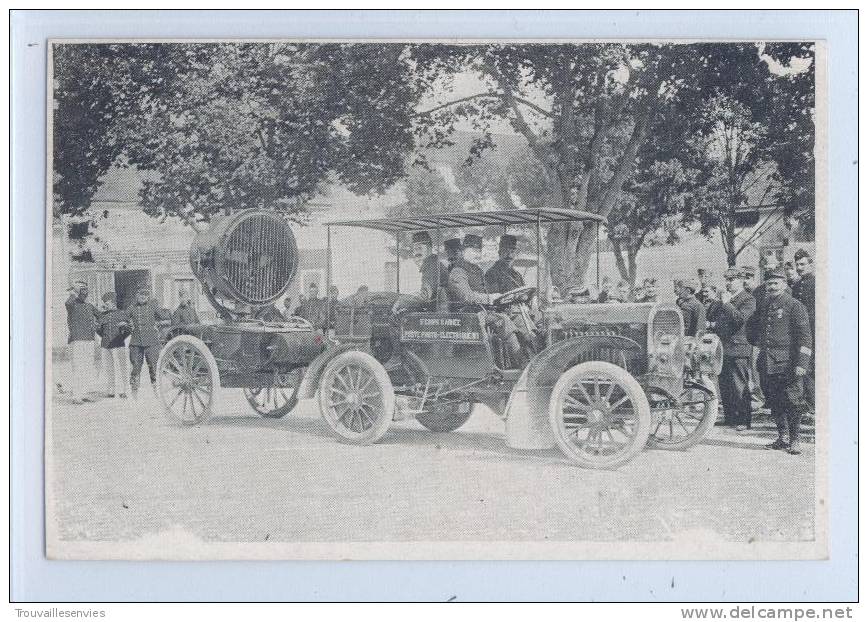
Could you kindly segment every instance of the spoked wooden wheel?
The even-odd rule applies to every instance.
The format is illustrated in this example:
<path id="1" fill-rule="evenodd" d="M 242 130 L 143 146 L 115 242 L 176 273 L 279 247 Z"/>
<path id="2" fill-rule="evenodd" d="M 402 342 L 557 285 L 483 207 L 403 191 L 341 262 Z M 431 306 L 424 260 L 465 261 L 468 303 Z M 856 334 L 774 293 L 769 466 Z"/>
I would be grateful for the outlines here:
<path id="1" fill-rule="evenodd" d="M 207 346 L 198 338 L 188 335 L 179 335 L 168 342 L 161 351 L 157 365 L 157 384 L 160 401 L 168 414 L 182 424 L 191 425 L 203 422 L 210 416 L 216 393 L 220 385 L 216 361 Z"/>
<path id="2" fill-rule="evenodd" d="M 289 373 L 286 381 L 281 386 L 250 388 L 244 388 L 243 393 L 248 402 L 255 411 L 266 418 L 281 418 L 290 412 L 298 402 L 298 390 L 303 374 L 303 370 L 299 368 Z"/>
<path id="3" fill-rule="evenodd" d="M 648 437 L 651 418 L 648 401 L 641 386 L 631 374 L 622 368 L 607 362 L 591 361 L 576 365 L 563 374 L 554 387 L 549 404 L 550 422 L 558 445 L 565 455 L 587 468 L 614 468 L 627 462 L 644 447 Z"/>
<path id="4" fill-rule="evenodd" d="M 718 413 L 718 398 L 713 388 L 696 382 L 688 382 L 679 396 L 675 398 L 658 389 L 651 388 L 648 393 L 652 414 L 652 423 L 648 446 L 656 449 L 683 450 L 692 447 L 703 439 L 714 424 Z"/>
<path id="5" fill-rule="evenodd" d="M 395 397 L 391 382 L 383 366 L 372 355 L 359 351 L 348 351 L 336 356 L 325 368 L 319 386 L 319 404 L 321 413 L 326 422 L 341 440 L 358 444 L 369 444 L 377 441 L 385 434 L 392 420 L 395 406 Z"/>

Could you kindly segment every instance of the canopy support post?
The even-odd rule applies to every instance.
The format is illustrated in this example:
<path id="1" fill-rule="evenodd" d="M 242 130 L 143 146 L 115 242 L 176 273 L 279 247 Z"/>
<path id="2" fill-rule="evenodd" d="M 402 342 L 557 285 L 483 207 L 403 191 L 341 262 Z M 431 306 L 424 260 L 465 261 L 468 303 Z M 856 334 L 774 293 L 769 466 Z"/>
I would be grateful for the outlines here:
<path id="1" fill-rule="evenodd" d="M 434 287 L 434 294 L 433 298 L 434 302 L 434 311 L 440 311 L 439 305 L 440 297 L 441 272 L 442 246 L 442 229 L 438 227 L 436 230 L 436 281 Z"/>
<path id="2" fill-rule="evenodd" d="M 541 242 L 541 220 L 540 213 L 537 211 L 536 234 L 536 280 L 538 300 L 541 300 L 541 274 L 542 270 L 541 263 L 541 254 L 540 250 Z"/>
<path id="3" fill-rule="evenodd" d="M 598 220 L 596 223 L 596 289 L 599 294 L 600 280 L 600 224 Z"/>
<path id="4" fill-rule="evenodd" d="M 331 227 L 326 225 L 327 239 L 326 275 L 326 289 L 325 293 L 326 299 L 326 307 L 325 314 L 326 320 L 325 333 L 328 334 L 328 330 L 329 318 L 331 317 L 330 300 L 329 292 L 331 287 L 332 271 L 332 257 L 331 234 Z"/>

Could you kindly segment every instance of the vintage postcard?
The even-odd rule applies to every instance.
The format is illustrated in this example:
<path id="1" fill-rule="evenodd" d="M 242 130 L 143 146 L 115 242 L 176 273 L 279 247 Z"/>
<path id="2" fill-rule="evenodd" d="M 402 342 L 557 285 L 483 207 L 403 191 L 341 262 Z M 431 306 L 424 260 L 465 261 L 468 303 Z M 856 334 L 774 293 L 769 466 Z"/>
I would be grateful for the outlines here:
<path id="1" fill-rule="evenodd" d="M 821 559 L 827 557 L 826 92 L 826 55 L 822 41 L 412 40 L 53 40 L 49 51 L 46 354 L 46 550 L 53 559 Z"/>

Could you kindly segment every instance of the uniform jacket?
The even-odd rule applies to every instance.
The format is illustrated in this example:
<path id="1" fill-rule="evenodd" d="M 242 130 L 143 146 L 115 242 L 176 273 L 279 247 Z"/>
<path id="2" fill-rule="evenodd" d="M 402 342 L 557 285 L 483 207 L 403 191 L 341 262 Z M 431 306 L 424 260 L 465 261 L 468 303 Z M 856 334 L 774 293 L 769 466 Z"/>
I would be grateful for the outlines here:
<path id="1" fill-rule="evenodd" d="M 157 322 L 171 319 L 168 311 L 159 307 L 154 299 L 149 299 L 146 303 L 142 304 L 135 302 L 126 310 L 132 329 L 129 345 L 134 346 L 147 347 L 160 345 L 160 340 Z"/>
<path id="2" fill-rule="evenodd" d="M 130 324 L 128 312 L 112 308 L 103 312 L 100 316 L 98 322 L 97 334 L 101 337 L 101 347 L 108 349 L 123 347 L 126 339 L 130 334 Z"/>
<path id="3" fill-rule="evenodd" d="M 198 324 L 199 320 L 198 316 L 192 304 L 186 304 L 182 305 L 179 305 L 172 314 L 172 325 L 183 325 Z"/>
<path id="4" fill-rule="evenodd" d="M 502 293 L 525 285 L 524 281 L 521 275 L 504 259 L 498 259 L 485 274 L 485 283 L 489 293 Z"/>
<path id="5" fill-rule="evenodd" d="M 449 269 L 447 265 L 440 260 L 437 254 L 432 254 L 425 258 L 420 268 L 421 280 L 422 281 L 420 295 L 423 300 L 428 301 L 434 300 L 435 292 L 444 293 L 448 284 L 448 275 Z"/>
<path id="6" fill-rule="evenodd" d="M 67 299 L 65 304 L 67 312 L 68 330 L 69 334 L 68 341 L 70 343 L 74 341 L 93 341 L 96 327 L 96 322 L 98 314 L 95 307 L 91 303 L 84 301 L 80 301 L 77 296 L 73 295 Z"/>
<path id="7" fill-rule="evenodd" d="M 813 346 L 807 310 L 802 303 L 785 292 L 774 298 L 766 296 L 753 315 L 747 322 L 747 336 L 749 341 L 760 349 L 758 362 L 764 363 L 767 374 L 791 374 L 797 366 L 808 370 Z"/>
<path id="8" fill-rule="evenodd" d="M 322 328 L 325 323 L 326 303 L 325 298 L 305 298 L 303 302 L 294 310 L 294 315 L 305 318 L 316 328 Z"/>
<path id="9" fill-rule="evenodd" d="M 742 290 L 727 303 L 716 300 L 711 300 L 706 314 L 707 319 L 714 323 L 713 332 L 720 337 L 723 347 L 725 356 L 736 358 L 749 358 L 752 352 L 751 347 L 747 340 L 745 329 L 746 321 L 756 312 L 756 302 L 752 294 Z"/>
<path id="10" fill-rule="evenodd" d="M 812 333 L 814 335 L 815 305 L 815 277 L 813 273 L 809 273 L 800 277 L 792 287 L 792 296 L 804 305 L 808 314 Z"/>
<path id="11" fill-rule="evenodd" d="M 705 332 L 706 324 L 706 312 L 705 308 L 699 300 L 694 296 L 690 296 L 677 299 L 677 304 L 681 310 L 684 320 L 684 334 L 688 336 L 699 336 Z"/>
<path id="12" fill-rule="evenodd" d="M 474 264 L 461 260 L 450 266 L 448 278 L 448 297 L 450 302 L 470 304 L 487 304 L 488 298 L 485 287 L 484 275 L 481 269 Z"/>

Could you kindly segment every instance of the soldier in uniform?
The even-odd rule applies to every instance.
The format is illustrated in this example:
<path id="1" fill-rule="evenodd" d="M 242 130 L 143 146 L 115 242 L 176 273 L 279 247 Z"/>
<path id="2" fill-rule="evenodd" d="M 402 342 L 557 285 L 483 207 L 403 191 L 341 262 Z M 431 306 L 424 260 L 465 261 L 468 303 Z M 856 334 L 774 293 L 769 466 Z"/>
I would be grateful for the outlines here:
<path id="1" fill-rule="evenodd" d="M 444 297 L 447 285 L 448 267 L 433 250 L 431 238 L 428 232 L 417 232 L 412 234 L 412 254 L 413 260 L 420 272 L 421 277 L 420 298 L 429 307 L 437 307 L 437 301 Z"/>
<path id="2" fill-rule="evenodd" d="M 131 374 L 131 392 L 133 399 L 137 399 L 141 372 L 144 363 L 147 363 L 152 388 L 156 391 L 156 368 L 160 347 L 159 325 L 170 323 L 171 317 L 168 311 L 159 307 L 156 301 L 151 296 L 150 288 L 142 287 L 137 290 L 135 301 L 127 310 L 132 331 L 129 344 L 129 355 L 132 367 Z"/>
<path id="3" fill-rule="evenodd" d="M 189 293 L 183 289 L 178 292 L 179 303 L 172 315 L 172 324 L 176 326 L 181 325 L 199 324 L 198 314 L 193 306 Z"/>
<path id="4" fill-rule="evenodd" d="M 318 296 L 319 291 L 317 281 L 312 281 L 308 286 L 308 296 L 303 298 L 300 295 L 300 301 L 299 306 L 294 310 L 294 315 L 307 319 L 316 329 L 324 329 L 326 322 L 325 311 L 326 301 Z"/>
<path id="5" fill-rule="evenodd" d="M 703 268 L 697 268 L 697 276 L 699 287 L 696 293 L 697 298 L 707 310 L 710 302 L 713 298 L 717 298 L 717 290 L 711 281 L 712 277 L 712 273 L 710 270 Z"/>
<path id="6" fill-rule="evenodd" d="M 705 331 L 706 325 L 706 310 L 700 301 L 696 298 L 696 294 L 699 289 L 699 283 L 694 279 L 677 280 L 674 285 L 675 294 L 677 298 L 676 302 L 680 309 L 684 318 L 684 334 L 687 336 L 697 337 L 702 335 Z"/>
<path id="7" fill-rule="evenodd" d="M 291 296 L 287 295 L 287 297 L 283 301 L 283 305 L 284 309 L 282 313 L 285 319 L 289 319 L 293 315 L 292 310 L 292 300 Z"/>
<path id="8" fill-rule="evenodd" d="M 800 420 L 805 406 L 803 384 L 812 357 L 812 346 L 808 314 L 803 304 L 786 293 L 785 272 L 779 267 L 766 272 L 766 295 L 747 325 L 747 336 L 749 341 L 760 349 L 758 364 L 760 378 L 767 403 L 770 407 L 778 430 L 778 439 L 765 447 L 771 449 L 785 449 L 792 454 L 800 454 L 799 433 Z"/>
<path id="9" fill-rule="evenodd" d="M 449 262 L 449 269 L 447 291 L 450 309 L 457 310 L 464 308 L 477 308 L 481 305 L 490 305 L 497 299 L 497 295 L 486 292 L 483 271 L 471 260 L 479 258 L 482 244 L 481 237 L 473 235 L 466 235 L 463 244 L 458 238 L 447 240 L 445 244 Z M 513 321 L 505 314 L 486 310 L 486 325 L 504 344 L 514 365 L 520 364 L 525 358 Z"/>
<path id="10" fill-rule="evenodd" d="M 759 349 L 752 345 L 751 365 L 750 372 L 750 381 L 752 408 L 758 408 L 763 406 L 765 399 L 760 385 L 757 364 Z M 742 266 L 740 270 L 744 280 L 744 290 L 748 293 L 754 296 L 756 302 L 759 303 L 759 296 L 755 293 L 757 284 L 755 283 L 756 271 L 752 266 Z"/>
<path id="11" fill-rule="evenodd" d="M 792 286 L 792 296 L 804 305 L 808 314 L 811 333 L 812 343 L 815 343 L 815 277 L 813 270 L 812 258 L 808 252 L 803 249 L 798 249 L 794 255 L 795 267 L 798 278 Z M 813 407 L 814 403 L 814 358 L 813 356 L 805 380 L 805 392 L 808 403 Z"/>
<path id="12" fill-rule="evenodd" d="M 745 333 L 745 323 L 756 312 L 756 302 L 753 296 L 744 289 L 741 272 L 735 268 L 728 268 L 724 274 L 726 281 L 726 291 L 721 293 L 720 299 L 711 299 L 708 309 L 709 329 L 720 337 L 724 352 L 723 365 L 719 379 L 720 390 L 724 413 L 724 424 L 734 426 L 739 432 L 750 428 L 752 415 L 749 379 L 752 350 Z"/>
<path id="13" fill-rule="evenodd" d="M 505 234 L 500 237 L 499 244 L 499 258 L 485 274 L 485 281 L 488 293 L 502 293 L 525 285 L 523 278 L 512 266 L 517 254 L 517 239 L 515 235 Z"/>
<path id="14" fill-rule="evenodd" d="M 787 261 L 784 265 L 785 272 L 787 284 L 792 290 L 795 284 L 798 280 L 799 276 L 795 267 L 794 263 L 791 261 Z"/>
<path id="15" fill-rule="evenodd" d="M 125 342 L 130 333 L 130 328 L 127 312 L 117 309 L 116 302 L 116 295 L 113 291 L 104 293 L 103 298 L 105 310 L 99 315 L 97 332 L 101 339 L 101 346 L 102 366 L 106 377 L 105 396 L 111 398 L 117 396 L 121 398 L 126 398 L 125 384 L 127 375 L 125 361 Z"/>
<path id="16" fill-rule="evenodd" d="M 70 346 L 71 354 L 72 377 L 70 388 L 73 403 L 80 404 L 85 401 L 95 401 L 88 395 L 94 373 L 94 344 L 98 314 L 94 305 L 87 301 L 89 291 L 86 283 L 78 280 L 70 290 L 70 295 L 65 303 L 68 325 L 68 342 Z"/>

